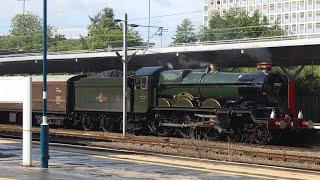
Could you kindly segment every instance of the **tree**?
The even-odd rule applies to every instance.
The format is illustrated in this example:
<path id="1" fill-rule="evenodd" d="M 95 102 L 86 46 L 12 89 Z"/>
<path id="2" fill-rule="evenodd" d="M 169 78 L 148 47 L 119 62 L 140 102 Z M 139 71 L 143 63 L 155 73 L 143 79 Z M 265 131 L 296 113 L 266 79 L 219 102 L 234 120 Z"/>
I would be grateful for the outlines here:
<path id="1" fill-rule="evenodd" d="M 195 31 L 194 26 L 190 20 L 188 19 L 184 19 L 181 24 L 177 26 L 176 33 L 175 37 L 173 37 L 174 43 L 189 43 L 197 41 L 197 37 Z"/>
<path id="2" fill-rule="evenodd" d="M 96 15 L 92 17 L 89 17 L 90 21 L 90 25 L 88 27 L 88 35 L 86 39 L 88 41 L 87 45 L 92 49 L 104 49 L 110 47 L 122 47 L 123 37 L 123 33 L 122 26 L 119 25 L 115 23 L 114 18 L 114 14 L 112 9 L 107 7 L 108 8 L 105 8 L 100 12 Z M 128 32 L 128 46 L 137 46 L 143 44 L 141 43 L 142 39 L 137 32 L 130 29 Z"/>
<path id="3" fill-rule="evenodd" d="M 98 14 L 90 18 L 90 24 L 88 27 L 88 34 L 85 36 L 78 39 L 68 39 L 63 35 L 59 34 L 57 29 L 52 26 L 48 26 L 48 51 L 63 51 L 95 49 L 103 49 L 111 47 L 122 47 L 123 39 L 123 33 L 122 26 L 115 24 L 113 10 L 110 8 L 105 8 Z M 10 51 L 17 52 L 15 51 L 28 52 L 40 52 L 42 45 L 42 20 L 37 15 L 30 13 L 25 14 L 19 14 L 12 18 L 11 27 L 8 36 L 0 36 L 0 51 Z M 128 46 L 133 46 L 142 45 L 142 39 L 139 34 L 131 29 L 128 30 Z"/>
<path id="4" fill-rule="evenodd" d="M 13 17 L 11 21 L 11 28 L 8 35 L 1 38 L 0 49 L 8 51 L 36 52 L 40 52 L 42 45 L 42 22 L 40 18 L 36 15 L 31 13 L 25 14 L 19 14 Z M 51 50 L 56 45 L 58 41 L 67 40 L 64 36 L 57 33 L 57 29 L 51 26 L 48 26 L 48 46 Z"/>
<path id="5" fill-rule="evenodd" d="M 210 19 L 209 26 L 200 30 L 199 37 L 201 41 L 206 41 L 227 40 L 234 39 L 253 38 L 262 37 L 277 36 L 281 36 L 287 34 L 280 27 L 278 23 L 270 27 L 266 17 L 262 15 L 259 11 L 255 11 L 252 16 L 249 16 L 245 9 L 241 8 L 232 8 L 222 16 L 218 13 L 214 13 Z"/>
<path id="6" fill-rule="evenodd" d="M 41 21 L 39 17 L 33 14 L 29 13 L 25 14 L 19 14 L 12 18 L 11 23 L 11 28 L 6 42 L 9 49 L 23 51 L 27 51 L 31 52 L 40 50 L 41 44 L 41 31 L 42 33 Z"/>

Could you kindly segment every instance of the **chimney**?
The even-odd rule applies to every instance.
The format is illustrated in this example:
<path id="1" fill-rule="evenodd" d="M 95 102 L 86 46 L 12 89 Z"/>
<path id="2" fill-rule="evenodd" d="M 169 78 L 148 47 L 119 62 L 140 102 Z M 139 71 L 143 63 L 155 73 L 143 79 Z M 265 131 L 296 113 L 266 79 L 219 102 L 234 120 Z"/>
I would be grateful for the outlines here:
<path id="1" fill-rule="evenodd" d="M 257 66 L 257 70 L 263 72 L 270 72 L 272 68 L 272 64 L 267 62 L 261 62 L 263 63 L 258 63 Z"/>

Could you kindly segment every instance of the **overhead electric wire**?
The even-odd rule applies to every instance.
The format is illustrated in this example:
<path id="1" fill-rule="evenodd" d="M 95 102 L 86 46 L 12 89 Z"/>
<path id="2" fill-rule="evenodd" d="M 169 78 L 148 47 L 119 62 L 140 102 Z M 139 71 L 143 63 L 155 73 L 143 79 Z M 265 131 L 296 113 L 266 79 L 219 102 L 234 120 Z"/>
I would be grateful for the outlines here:
<path id="1" fill-rule="evenodd" d="M 175 13 L 167 14 L 155 16 L 151 16 L 150 19 L 154 19 L 163 17 L 180 16 L 180 15 L 193 14 L 203 12 L 202 10 L 198 10 L 196 11 L 191 11 L 187 12 Z M 90 25 L 76 25 L 72 26 L 68 26 L 62 27 L 55 26 L 53 26 L 58 28 L 56 29 L 63 29 L 72 28 L 83 27 L 87 27 Z M 139 18 L 129 19 L 129 21 L 133 21 L 142 20 L 148 19 L 150 17 L 141 17 Z M 4 26 L 0 26 L 0 27 L 7 28 Z"/>

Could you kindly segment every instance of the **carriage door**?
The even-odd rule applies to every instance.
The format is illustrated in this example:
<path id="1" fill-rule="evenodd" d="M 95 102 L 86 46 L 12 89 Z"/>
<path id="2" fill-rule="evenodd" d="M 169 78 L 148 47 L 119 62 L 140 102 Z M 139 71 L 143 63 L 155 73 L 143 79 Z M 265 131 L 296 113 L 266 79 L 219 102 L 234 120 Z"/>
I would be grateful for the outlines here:
<path id="1" fill-rule="evenodd" d="M 149 81 L 148 76 L 143 76 L 139 77 L 136 77 L 135 80 L 135 97 L 134 112 L 138 112 L 143 113 L 147 112 L 149 107 L 149 92 L 148 94 L 149 86 Z"/>

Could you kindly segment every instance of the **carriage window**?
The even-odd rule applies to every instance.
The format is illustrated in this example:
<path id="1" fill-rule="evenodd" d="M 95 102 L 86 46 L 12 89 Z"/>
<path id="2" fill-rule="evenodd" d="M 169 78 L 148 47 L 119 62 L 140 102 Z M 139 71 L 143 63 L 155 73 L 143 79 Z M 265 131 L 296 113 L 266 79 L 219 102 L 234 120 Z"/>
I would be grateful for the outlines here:
<path id="1" fill-rule="evenodd" d="M 135 87 L 136 89 L 140 89 L 140 78 L 136 78 L 135 81 Z"/>
<path id="2" fill-rule="evenodd" d="M 148 77 L 142 77 L 141 80 L 141 88 L 143 89 L 147 89 L 148 85 Z"/>

